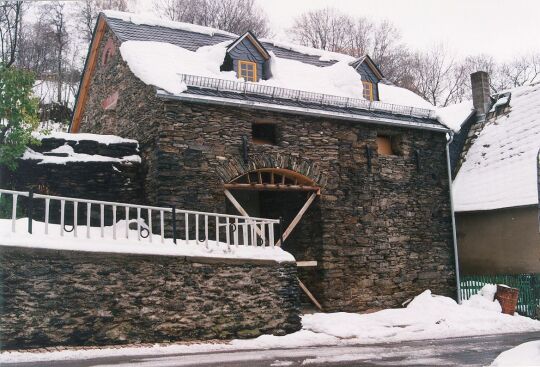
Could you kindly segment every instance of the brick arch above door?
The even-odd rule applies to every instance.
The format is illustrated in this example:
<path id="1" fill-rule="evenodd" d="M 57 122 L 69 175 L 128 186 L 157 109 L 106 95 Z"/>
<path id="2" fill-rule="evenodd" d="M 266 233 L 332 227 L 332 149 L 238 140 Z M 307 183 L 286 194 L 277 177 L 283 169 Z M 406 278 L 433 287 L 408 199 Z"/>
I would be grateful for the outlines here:
<path id="1" fill-rule="evenodd" d="M 306 159 L 290 155 L 276 154 L 272 155 L 264 154 L 257 154 L 250 156 L 249 162 L 245 163 L 241 157 L 234 158 L 223 162 L 217 169 L 218 174 L 223 183 L 229 183 L 233 181 L 237 178 L 244 175 L 257 170 L 273 168 L 291 171 L 306 177 L 312 181 L 318 186 L 322 188 L 326 185 L 327 180 L 326 176 L 318 164 Z"/>

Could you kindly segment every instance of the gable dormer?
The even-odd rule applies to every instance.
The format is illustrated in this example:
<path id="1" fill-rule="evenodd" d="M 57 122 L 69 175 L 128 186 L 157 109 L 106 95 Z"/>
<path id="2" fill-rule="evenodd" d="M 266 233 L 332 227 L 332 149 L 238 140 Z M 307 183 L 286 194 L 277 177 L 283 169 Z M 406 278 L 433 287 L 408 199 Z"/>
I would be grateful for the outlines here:
<path id="1" fill-rule="evenodd" d="M 369 56 L 366 55 L 353 62 L 351 65 L 361 76 L 363 87 L 363 95 L 365 99 L 373 101 L 379 101 L 379 95 L 378 84 L 384 77 L 381 71 Z"/>
<path id="2" fill-rule="evenodd" d="M 256 82 L 262 79 L 267 79 L 268 77 L 265 66 L 270 57 L 268 52 L 252 33 L 248 31 L 243 35 L 238 38 L 228 46 L 224 62 L 220 70 L 227 71 L 235 70 L 238 78 L 244 78 L 245 81 Z"/>

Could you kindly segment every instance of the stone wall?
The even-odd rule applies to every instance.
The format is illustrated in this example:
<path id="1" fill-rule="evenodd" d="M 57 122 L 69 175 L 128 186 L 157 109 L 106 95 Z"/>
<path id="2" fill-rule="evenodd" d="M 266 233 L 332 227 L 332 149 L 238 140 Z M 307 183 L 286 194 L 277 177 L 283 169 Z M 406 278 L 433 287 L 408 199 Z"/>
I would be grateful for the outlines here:
<path id="1" fill-rule="evenodd" d="M 83 140 L 79 141 L 50 137 L 43 138 L 40 145 L 32 146 L 33 150 L 48 156 L 58 156 L 62 159 L 62 154 L 49 152 L 66 144 L 71 146 L 76 154 L 100 155 L 104 158 L 112 158 L 111 161 L 69 161 L 65 163 L 45 163 L 39 159 L 19 160 L 17 170 L 12 172 L 0 166 L 0 187 L 25 191 L 32 189 L 37 193 L 52 195 L 109 201 L 135 203 L 144 203 L 142 191 L 142 175 L 140 163 L 132 161 L 112 161 L 117 158 L 139 155 L 138 147 L 136 142 L 127 142 L 108 144 L 104 144 L 94 140 Z M 38 211 L 42 206 L 35 206 Z"/>
<path id="2" fill-rule="evenodd" d="M 245 338 L 266 334 L 282 335 L 301 329 L 295 264 L 267 261 L 219 259 L 65 251 L 0 246 L 0 349 L 28 348 L 61 345 L 104 345 L 134 343 L 148 343 L 187 340 Z"/>
<path id="3" fill-rule="evenodd" d="M 455 282 L 448 180 L 446 175 L 445 133 L 351 122 L 242 108 L 159 100 L 155 96 L 155 90 L 134 77 L 118 54 L 111 65 L 97 69 L 90 90 L 89 104 L 81 125 L 81 132 L 112 133 L 145 141 L 147 145 L 143 150 L 153 153 L 142 158 L 146 161 L 145 198 L 156 205 L 176 205 L 181 208 L 221 212 L 227 209 L 222 183 L 235 171 L 241 172 L 266 166 L 292 169 L 298 172 L 316 171 L 315 179 L 324 189 L 306 215 L 313 217 L 309 227 L 305 221 L 295 234 L 297 241 L 306 241 L 304 234 L 317 233 L 308 254 L 305 243 L 298 245 L 289 241 L 291 252 L 298 258 L 318 261 L 318 266 L 307 282 L 326 310 L 356 311 L 398 306 L 404 301 L 428 288 L 435 293 L 455 296 Z M 277 145 L 255 145 L 250 137 L 253 122 L 275 123 L 277 127 Z M 400 155 L 378 156 L 376 138 L 378 134 L 399 136 Z M 104 110 L 97 105 L 121 84 L 119 102 L 114 112 Z M 249 137 L 249 163 L 242 163 L 242 136 Z M 366 155 L 366 147 L 372 148 L 373 156 L 370 169 Z M 141 128 L 141 121 L 148 121 L 146 128 Z"/>

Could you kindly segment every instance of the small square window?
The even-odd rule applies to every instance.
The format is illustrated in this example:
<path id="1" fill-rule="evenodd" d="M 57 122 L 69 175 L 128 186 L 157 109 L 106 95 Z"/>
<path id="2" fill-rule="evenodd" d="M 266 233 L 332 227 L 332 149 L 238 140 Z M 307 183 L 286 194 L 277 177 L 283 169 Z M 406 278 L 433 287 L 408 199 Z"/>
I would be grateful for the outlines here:
<path id="1" fill-rule="evenodd" d="M 402 155 L 400 144 L 402 138 L 398 135 L 378 135 L 376 139 L 377 145 L 377 150 L 379 155 Z"/>
<path id="2" fill-rule="evenodd" d="M 254 144 L 264 144 L 277 145 L 277 130 L 275 124 L 267 123 L 252 123 L 252 140 Z"/>
<path id="3" fill-rule="evenodd" d="M 240 60 L 238 62 L 238 77 L 240 78 L 244 78 L 246 81 L 255 82 L 257 81 L 257 66 L 255 62 Z"/>

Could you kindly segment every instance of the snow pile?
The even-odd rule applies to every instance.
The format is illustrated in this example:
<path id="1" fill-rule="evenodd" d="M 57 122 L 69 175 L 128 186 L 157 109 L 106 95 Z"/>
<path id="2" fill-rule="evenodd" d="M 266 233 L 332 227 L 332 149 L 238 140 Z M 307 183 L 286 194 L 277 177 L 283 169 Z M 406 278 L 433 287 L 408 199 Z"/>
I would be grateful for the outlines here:
<path id="1" fill-rule="evenodd" d="M 47 134 L 37 133 L 33 136 L 39 140 L 51 138 L 56 139 L 62 139 L 68 141 L 80 142 L 81 141 L 94 141 L 98 143 L 107 145 L 112 144 L 133 143 L 138 144 L 137 140 L 123 138 L 115 135 L 107 135 L 84 133 L 79 133 L 75 134 L 63 132 L 55 132 L 57 131 Z"/>
<path id="2" fill-rule="evenodd" d="M 502 353 L 494 360 L 491 366 L 496 367 L 500 367 L 507 366 L 511 367 L 522 366 L 540 366 L 540 341 L 533 341 L 524 343 Z"/>
<path id="3" fill-rule="evenodd" d="M 512 90 L 511 109 L 509 113 L 498 117 L 494 120 L 487 123 L 469 150 L 453 184 L 455 211 L 477 211 L 536 204 L 538 203 L 536 158 L 540 145 L 540 83 Z"/>
<path id="4" fill-rule="evenodd" d="M 21 159 L 24 160 L 39 160 L 38 164 L 61 164 L 63 165 L 69 162 L 104 162 L 119 163 L 123 164 L 128 163 L 141 163 L 141 157 L 138 155 L 125 156 L 121 158 L 110 157 L 99 155 L 94 155 L 79 153 L 75 153 L 73 147 L 65 143 L 64 145 L 48 152 L 57 155 L 48 155 L 34 151 L 30 148 L 27 148 Z"/>
<path id="5" fill-rule="evenodd" d="M 280 58 L 271 53 L 270 66 L 272 77 L 267 80 L 262 80 L 258 83 L 261 84 L 283 88 L 292 89 L 338 96 L 363 99 L 363 89 L 361 77 L 347 62 L 340 61 L 330 66 L 324 67 L 319 67 L 294 60 Z"/>
<path id="6" fill-rule="evenodd" d="M 406 106 L 428 109 L 434 110 L 434 106 L 430 103 L 418 95 L 411 91 L 407 89 L 386 84 L 382 83 L 378 83 L 380 101 L 382 102 Z"/>
<path id="7" fill-rule="evenodd" d="M 320 61 L 340 61 L 348 63 L 352 63 L 356 60 L 354 57 L 347 55 L 335 52 L 304 46 L 298 45 L 281 40 L 263 39 L 259 39 L 263 43 L 267 43 L 277 47 L 289 50 L 307 55 L 314 56 L 318 56 Z"/>
<path id="8" fill-rule="evenodd" d="M 185 23 L 161 19 L 149 14 L 137 14 L 110 10 L 106 10 L 102 12 L 109 18 L 113 18 L 118 19 L 135 24 L 142 25 L 157 26 L 191 32 L 204 34 L 212 36 L 216 34 L 237 37 L 235 34 L 209 27 L 202 26 L 189 23 Z"/>
<path id="9" fill-rule="evenodd" d="M 502 312 L 502 308 L 499 302 L 494 299 L 497 290 L 497 286 L 492 284 L 486 284 L 476 295 L 472 295 L 468 300 L 463 300 L 462 304 L 465 306 L 471 307 L 493 311 L 498 312 Z"/>
<path id="10" fill-rule="evenodd" d="M 512 316 L 488 310 L 458 305 L 450 298 L 432 295 L 429 289 L 418 296 L 405 308 L 385 310 L 370 314 L 335 313 L 325 314 L 321 313 L 302 316 L 303 330 L 283 336 L 265 335 L 249 340 L 236 340 L 221 344 L 211 343 L 203 344 L 181 345 L 176 344 L 118 348 L 106 348 L 99 350 L 78 350 L 56 351 L 44 353 L 7 352 L 0 353 L 0 362 L 6 363 L 85 359 L 132 355 L 162 355 L 204 353 L 223 351 L 274 349 L 285 349 L 321 346 L 344 346 L 429 339 L 438 339 L 500 333 L 540 331 L 540 322 L 521 316 Z M 343 354 L 343 358 L 335 357 L 332 362 L 359 360 L 351 355 Z M 316 360 L 306 360 L 304 364 L 313 363 L 323 363 L 332 361 L 320 358 Z M 492 293 L 492 287 L 487 287 L 481 292 L 487 296 Z M 532 355 L 533 347 L 520 351 Z M 436 360 L 430 360 L 428 364 L 437 365 Z M 536 361 L 530 365 L 539 365 Z"/>
<path id="11" fill-rule="evenodd" d="M 302 320 L 304 329 L 333 336 L 342 339 L 356 340 L 361 343 L 372 343 L 439 338 L 444 338 L 540 330 L 540 322 L 526 317 L 505 315 L 497 311 L 475 308 L 475 304 L 459 305 L 451 298 L 433 295 L 427 290 L 411 301 L 407 308 L 399 309 L 389 309 L 369 314 L 358 314 L 338 313 L 305 315 Z"/>
<path id="12" fill-rule="evenodd" d="M 456 133 L 460 131 L 462 125 L 470 115 L 474 112 L 473 105 L 472 101 L 463 101 L 463 102 L 445 107 L 436 110 L 438 120 L 446 126 L 451 129 Z"/>
<path id="13" fill-rule="evenodd" d="M 202 47 L 195 52 L 167 43 L 148 41 L 125 41 L 120 47 L 121 54 L 133 73 L 146 84 L 155 86 L 173 94 L 179 94 L 188 89 L 179 74 L 186 74 L 231 80 L 238 80 L 234 71 L 221 72 L 220 67 L 223 63 L 228 42 Z"/>
<path id="14" fill-rule="evenodd" d="M 86 225 L 80 225 L 73 231 L 60 236 L 60 226 L 56 224 L 49 224 L 48 235 L 45 235 L 45 226 L 43 222 L 33 221 L 33 235 L 28 235 L 27 230 L 28 218 L 21 218 L 16 221 L 16 233 L 11 232 L 12 221 L 5 219 L 0 219 L 0 246 L 11 246 L 81 251 L 178 256 L 189 256 L 248 259 L 274 260 L 278 262 L 295 261 L 294 256 L 278 247 L 228 246 L 224 243 L 212 241 L 208 241 L 208 249 L 203 243 L 192 240 L 186 242 L 179 239 L 176 246 L 171 239 L 165 239 L 161 243 L 161 236 L 155 234 L 139 241 L 136 226 L 136 220 L 131 220 L 128 229 L 128 235 L 126 239 L 126 220 L 117 221 L 116 232 L 117 239 L 113 240 L 114 227 L 110 226 L 104 227 L 104 237 L 101 238 L 101 227 L 90 227 L 90 239 L 87 238 L 87 229 Z M 142 221 L 140 227 L 148 229 L 147 224 Z M 71 226 L 67 226 L 67 230 L 71 230 Z M 78 235 L 75 239 L 75 231 Z"/>

